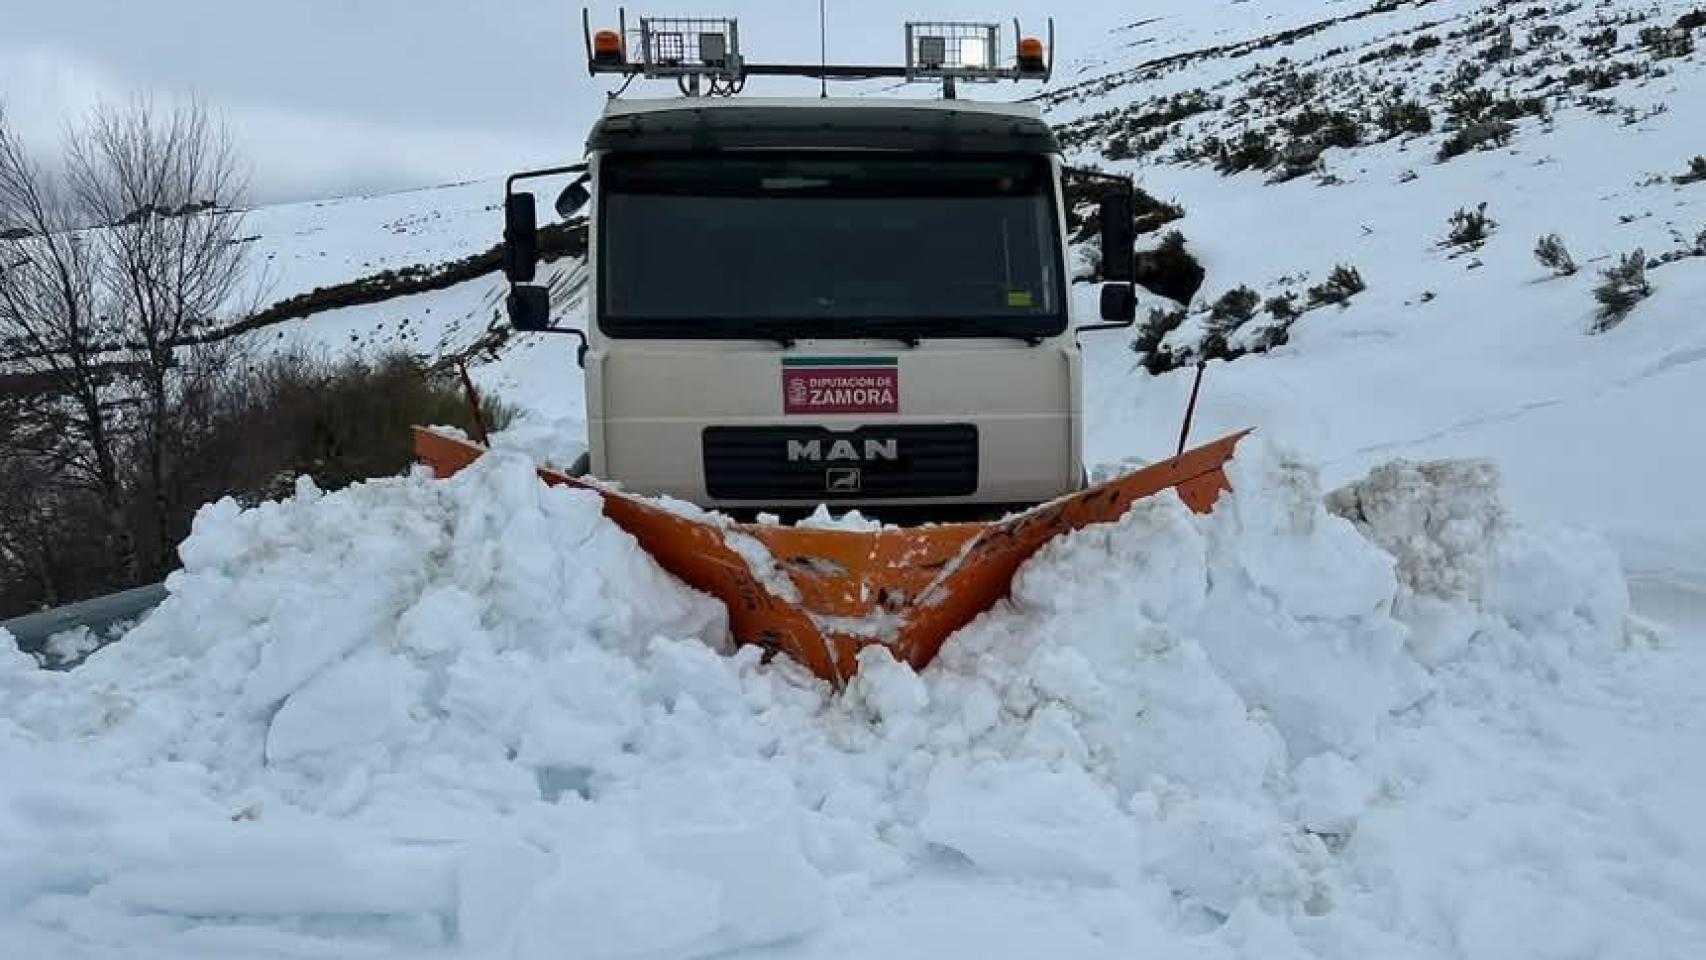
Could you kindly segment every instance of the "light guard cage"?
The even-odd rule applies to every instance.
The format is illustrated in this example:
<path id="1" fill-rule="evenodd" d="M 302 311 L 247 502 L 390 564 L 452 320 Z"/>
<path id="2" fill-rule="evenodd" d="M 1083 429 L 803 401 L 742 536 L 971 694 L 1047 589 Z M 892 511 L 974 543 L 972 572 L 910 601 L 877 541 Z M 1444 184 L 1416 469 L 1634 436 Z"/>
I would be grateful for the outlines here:
<path id="1" fill-rule="evenodd" d="M 721 80 L 738 81 L 742 75 L 738 21 L 734 19 L 674 18 L 641 17 L 633 39 L 645 76 L 655 78 L 699 75 Z"/>
<path id="2" fill-rule="evenodd" d="M 998 80 L 1006 78 L 995 67 L 1004 60 L 1001 55 L 1001 30 L 998 24 L 958 22 L 908 22 L 905 27 L 907 52 L 906 68 L 908 80 L 927 80 L 951 77 L 967 81 Z M 1012 66 L 1017 70 L 1016 55 Z"/>
<path id="3" fill-rule="evenodd" d="M 739 91 L 749 76 L 786 76 L 845 80 L 891 78 L 914 82 L 942 82 L 947 95 L 952 96 L 955 82 L 1046 81 L 1053 75 L 1054 21 L 1049 18 L 1046 47 L 1030 60 L 1023 56 L 1024 33 L 1015 18 L 1010 46 L 999 24 L 949 21 L 922 21 L 905 23 L 906 56 L 903 65 L 748 63 L 742 52 L 737 18 L 640 17 L 632 30 L 624 8 L 619 8 L 617 31 L 600 32 L 600 42 L 618 40 L 618 55 L 596 55 L 590 10 L 583 7 L 583 25 L 589 73 L 676 80 L 685 93 L 697 94 L 701 79 L 709 82 L 711 93 L 727 95 Z"/>

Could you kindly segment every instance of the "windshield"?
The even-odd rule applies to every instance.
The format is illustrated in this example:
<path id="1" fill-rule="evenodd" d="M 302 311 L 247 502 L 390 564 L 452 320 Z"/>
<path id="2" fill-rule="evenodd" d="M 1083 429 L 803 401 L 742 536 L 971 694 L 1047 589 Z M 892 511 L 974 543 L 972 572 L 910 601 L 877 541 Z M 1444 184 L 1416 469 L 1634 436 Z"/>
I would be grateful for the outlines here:
<path id="1" fill-rule="evenodd" d="M 730 155 L 609 155 L 600 167 L 600 325 L 613 336 L 978 336 L 1050 336 L 1065 330 L 1064 289 L 1050 167 L 1044 157 L 929 157 L 831 153 Z"/>

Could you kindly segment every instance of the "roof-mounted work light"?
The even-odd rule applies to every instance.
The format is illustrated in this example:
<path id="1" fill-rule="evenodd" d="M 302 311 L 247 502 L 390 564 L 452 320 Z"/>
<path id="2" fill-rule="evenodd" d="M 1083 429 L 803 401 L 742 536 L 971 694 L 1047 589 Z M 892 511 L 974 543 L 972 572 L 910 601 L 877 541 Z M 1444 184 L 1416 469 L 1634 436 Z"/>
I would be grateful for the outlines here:
<path id="1" fill-rule="evenodd" d="M 747 63 L 742 54 L 737 20 L 730 18 L 640 17 L 637 28 L 630 31 L 625 10 L 620 11 L 618 29 L 592 32 L 589 11 L 582 10 L 589 72 L 674 79 L 688 95 L 737 93 L 750 76 L 785 76 L 848 80 L 887 78 L 941 82 L 946 96 L 953 96 L 955 81 L 1047 80 L 1052 72 L 1053 22 L 1049 22 L 1047 41 L 1023 34 L 1015 19 L 1010 40 L 997 23 L 938 21 L 905 23 L 907 54 L 903 65 Z"/>
<path id="2" fill-rule="evenodd" d="M 927 36 L 918 38 L 916 64 L 923 69 L 940 69 L 947 65 L 947 38 L 940 36 Z"/>
<path id="3" fill-rule="evenodd" d="M 718 68 L 726 67 L 729 60 L 727 35 L 720 32 L 702 32 L 698 37 L 700 61 L 709 67 Z"/>
<path id="4" fill-rule="evenodd" d="M 1002 80 L 1002 72 L 994 66 L 1000 37 L 1000 26 L 990 23 L 948 22 L 911 22 L 906 24 L 908 77 L 912 79 L 958 78 L 968 80 Z"/>

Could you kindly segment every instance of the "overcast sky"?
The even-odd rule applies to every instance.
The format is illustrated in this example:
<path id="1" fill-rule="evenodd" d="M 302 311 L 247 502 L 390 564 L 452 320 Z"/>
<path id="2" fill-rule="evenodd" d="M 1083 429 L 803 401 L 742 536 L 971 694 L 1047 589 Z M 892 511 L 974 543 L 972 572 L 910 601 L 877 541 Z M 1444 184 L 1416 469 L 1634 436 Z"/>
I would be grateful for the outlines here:
<path id="1" fill-rule="evenodd" d="M 578 3 L 550 0 L 0 0 L 0 99 L 12 124 L 34 145 L 51 151 L 66 124 L 102 101 L 198 95 L 227 120 L 250 169 L 253 199 L 260 202 L 391 190 L 482 177 L 578 157 L 589 124 L 613 83 L 584 72 Z M 1073 5 L 1025 0 L 828 0 L 831 60 L 898 62 L 903 55 L 902 23 L 910 17 L 985 19 L 995 16 L 1041 17 Z M 816 0 L 690 0 L 678 10 L 666 0 L 664 6 L 630 5 L 635 11 L 738 15 L 746 54 L 751 60 L 816 60 L 818 48 Z M 594 22 L 615 21 L 615 3 L 594 4 Z M 1074 25 L 1062 22 L 1063 46 Z M 793 92 L 768 83 L 766 92 Z"/>

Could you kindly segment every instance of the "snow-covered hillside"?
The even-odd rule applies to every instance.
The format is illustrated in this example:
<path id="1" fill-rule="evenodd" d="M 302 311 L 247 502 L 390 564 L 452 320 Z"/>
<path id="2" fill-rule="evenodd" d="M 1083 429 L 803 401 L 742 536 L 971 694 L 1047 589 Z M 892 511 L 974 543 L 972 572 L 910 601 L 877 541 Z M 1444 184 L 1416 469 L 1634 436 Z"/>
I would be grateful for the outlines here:
<path id="1" fill-rule="evenodd" d="M 1291 328 L 1291 344 L 1266 357 L 1211 368 L 1205 408 L 1208 432 L 1254 423 L 1312 453 L 1342 480 L 1389 456 L 1488 456 L 1501 462 L 1516 501 L 1539 513 L 1609 532 L 1638 576 L 1706 583 L 1706 527 L 1688 504 L 1703 460 L 1685 411 L 1699 405 L 1706 334 L 1697 306 L 1706 281 L 1706 181 L 1676 182 L 1706 148 L 1706 57 L 1644 43 L 1642 31 L 1669 28 L 1695 6 L 1687 3 L 1531 5 L 1441 1 L 1427 4 L 1324 5 L 1331 16 L 1390 8 L 1270 47 L 1259 41 L 1225 56 L 1191 57 L 1171 19 L 1129 31 L 1144 58 L 1182 57 L 1163 66 L 1109 69 L 1058 92 L 1054 112 L 1080 142 L 1083 160 L 1100 160 L 1112 139 L 1137 156 L 1105 165 L 1134 173 L 1149 192 L 1188 211 L 1176 224 L 1208 269 L 1199 307 L 1241 284 L 1269 297 L 1304 293 L 1339 263 L 1355 265 L 1369 287 L 1345 307 L 1309 311 Z M 1155 380 L 1130 375 L 1130 359 L 1096 350 L 1092 409 L 1133 411 L 1092 423 L 1092 449 L 1103 458 L 1120 456 L 1165 433 L 1183 404 L 1182 374 Z M 1284 166 L 1218 173 L 1204 143 L 1270 131 L 1274 152 L 1311 137 L 1286 133 L 1308 112 L 1349 114 L 1362 126 L 1361 146 L 1320 150 L 1319 167 L 1280 184 Z M 1677 257 L 1648 271 L 1654 294 L 1613 330 L 1592 337 L 1600 270 L 1638 248 L 1652 261 Z M 1476 122 L 1496 124 L 1512 102 L 1510 130 L 1493 143 L 1441 163 L 1441 145 Z M 1407 100 L 1428 111 L 1434 132 L 1386 137 L 1378 120 L 1386 105 Z M 1447 244 L 1452 214 L 1482 205 L 1496 226 L 1480 245 Z M 1559 277 L 1537 263 L 1532 250 L 1542 235 L 1560 234 L 1581 267 L 1575 276 Z M 1162 102 L 1194 90 L 1193 100 L 1218 105 L 1173 124 L 1147 125 Z M 1446 128 L 1477 90 L 1497 101 L 1482 119 Z"/>
<path id="2" fill-rule="evenodd" d="M 0 637 L 0 937 L 8 956 L 750 957 L 1677 958 L 1706 957 L 1706 776 L 1706 512 L 1697 508 L 1706 331 L 1695 305 L 1706 292 L 1706 183 L 1685 175 L 1706 144 L 1706 58 L 1665 29 L 1693 10 L 1681 2 L 1503 3 L 1486 0 L 1160 0 L 1075 11 L 1081 42 L 1044 101 L 1080 161 L 1127 172 L 1185 214 L 1171 223 L 1208 271 L 1191 312 L 1161 343 L 1182 357 L 1200 347 L 1214 301 L 1240 285 L 1303 310 L 1277 349 L 1209 363 L 1197 435 L 1259 427 L 1230 469 L 1235 492 L 1204 518 L 1165 496 L 1050 546 L 1021 572 L 1012 598 L 961 632 L 921 674 L 870 651 L 852 688 L 838 696 L 788 664 L 723 649 L 721 609 L 669 579 L 581 493 L 540 487 L 524 454 L 572 459 L 582 407 L 572 342 L 524 335 L 495 341 L 502 278 L 286 321 L 250 334 L 256 344 L 471 355 L 477 381 L 530 413 L 501 451 L 449 482 L 399 477 L 242 511 L 228 502 L 204 510 L 158 613 L 72 672 L 45 672 Z M 497 239 L 501 180 L 391 196 L 258 209 L 249 217 L 269 299 L 486 251 Z M 1152 377 L 1124 334 L 1086 335 L 1087 429 L 1092 459 L 1108 465 L 1168 453 L 1190 388 L 1189 367 Z M 1594 333 L 1600 270 L 1641 247 L 1653 291 L 1612 328 Z M 1310 307 L 1309 292 L 1338 264 L 1354 265 L 1368 287 L 1341 304 Z M 1495 227 L 1477 241 L 1447 243 L 1451 214 L 1482 205 Z M 1581 268 L 1561 277 L 1535 261 L 1537 238 L 1557 233 Z M 561 261 L 551 273 L 558 306 L 579 316 L 577 264 Z M 1279 318 L 1262 311 L 1229 338 L 1244 345 Z M 1441 161 L 1441 146 L 1468 131 L 1486 142 Z"/>

